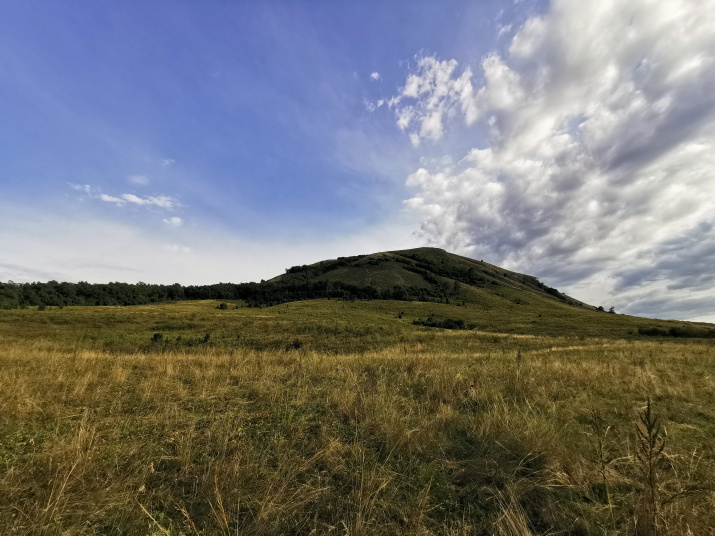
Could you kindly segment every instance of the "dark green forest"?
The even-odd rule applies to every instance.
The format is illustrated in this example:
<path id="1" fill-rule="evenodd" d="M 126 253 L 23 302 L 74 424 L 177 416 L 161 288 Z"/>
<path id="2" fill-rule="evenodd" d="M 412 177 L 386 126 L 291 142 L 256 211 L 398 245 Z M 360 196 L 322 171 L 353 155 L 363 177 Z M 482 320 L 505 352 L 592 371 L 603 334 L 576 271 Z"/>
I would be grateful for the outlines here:
<path id="1" fill-rule="evenodd" d="M 434 289 L 395 287 L 391 289 L 379 289 L 371 285 L 360 286 L 336 281 L 303 281 L 248 283 L 221 283 L 210 285 L 197 285 L 183 286 L 179 284 L 165 285 L 140 283 L 134 284 L 115 282 L 105 284 L 73 283 L 50 281 L 29 283 L 0 283 L 0 308 L 8 309 L 30 306 L 55 306 L 78 305 L 91 306 L 136 305 L 184 300 L 244 300 L 248 306 L 268 306 L 294 301 L 325 298 L 349 300 L 364 300 L 377 299 L 430 301 L 448 299 L 453 293 Z"/>

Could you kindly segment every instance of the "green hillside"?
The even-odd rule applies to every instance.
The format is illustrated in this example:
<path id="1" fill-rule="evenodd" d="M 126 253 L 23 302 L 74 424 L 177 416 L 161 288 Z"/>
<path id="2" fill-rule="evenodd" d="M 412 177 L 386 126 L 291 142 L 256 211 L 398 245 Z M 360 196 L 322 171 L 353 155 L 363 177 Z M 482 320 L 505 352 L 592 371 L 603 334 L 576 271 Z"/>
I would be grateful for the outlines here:
<path id="1" fill-rule="evenodd" d="M 390 310 L 392 316 L 402 312 L 402 323 L 408 321 L 431 327 L 445 327 L 444 320 L 462 321 L 461 327 L 481 330 L 540 335 L 574 335 L 617 337 L 640 336 L 652 337 L 715 338 L 715 329 L 711 324 L 643 318 L 609 313 L 601 308 L 587 304 L 544 284 L 536 277 L 511 271 L 482 261 L 456 255 L 437 248 L 417 248 L 341 258 L 290 268 L 285 273 L 266 282 L 264 287 L 275 289 L 321 289 L 336 296 L 341 289 L 383 300 L 366 309 Z M 312 308 L 316 306 L 306 302 L 305 307 Z"/>
<path id="2" fill-rule="evenodd" d="M 437 248 L 418 248 L 414 249 L 394 251 L 340 258 L 291 268 L 285 274 L 272 279 L 267 283 L 285 285 L 324 282 L 374 288 L 380 294 L 397 293 L 398 289 L 427 301 L 437 298 L 448 303 L 450 299 L 477 303 L 491 296 L 507 296 L 513 298 L 532 296 L 537 299 L 556 300 L 570 305 L 592 308 L 543 284 L 536 277 L 509 271 L 488 263 L 452 254 Z"/>

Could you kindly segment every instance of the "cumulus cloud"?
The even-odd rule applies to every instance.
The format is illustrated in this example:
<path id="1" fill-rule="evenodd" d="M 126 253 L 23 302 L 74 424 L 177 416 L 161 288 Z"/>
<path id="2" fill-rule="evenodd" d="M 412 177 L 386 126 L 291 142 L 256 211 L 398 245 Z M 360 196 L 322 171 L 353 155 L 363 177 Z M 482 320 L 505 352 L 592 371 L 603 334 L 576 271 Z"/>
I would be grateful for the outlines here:
<path id="1" fill-rule="evenodd" d="M 392 98 L 387 104 L 395 110 L 398 127 L 403 131 L 412 128 L 417 123 L 421 126 L 412 133 L 411 140 L 416 146 L 421 138 L 438 139 L 444 135 L 443 122 L 446 117 L 453 116 L 459 110 L 463 95 L 467 96 L 471 91 L 472 72 L 467 68 L 458 78 L 451 77 L 458 65 L 455 60 L 440 61 L 432 57 L 424 57 L 419 59 L 416 73 L 409 75 L 405 86 L 399 95 Z M 464 99 L 463 111 L 467 114 L 468 99 Z"/>
<path id="2" fill-rule="evenodd" d="M 179 227 L 183 225 L 183 220 L 179 217 L 170 217 L 172 218 L 167 218 L 163 219 L 163 222 L 170 226 L 177 227 Z"/>
<path id="3" fill-rule="evenodd" d="M 409 176 L 406 183 L 417 192 L 405 205 L 423 215 L 422 234 L 428 241 L 544 277 L 575 290 L 578 297 L 608 300 L 627 313 L 654 314 L 653 304 L 665 295 L 704 314 L 703 293 L 712 293 L 715 282 L 708 274 L 715 260 L 715 93 L 715 3 L 666 0 L 655 6 L 646 0 L 623 3 L 583 3 L 555 0 L 547 13 L 527 20 L 514 36 L 505 52 L 484 56 L 476 76 L 470 67 L 460 68 L 455 60 L 421 57 L 402 90 L 388 102 L 398 125 L 415 144 L 445 139 L 450 123 L 457 120 L 485 132 L 489 142 L 457 157 L 458 163 L 419 169 Z M 684 317 L 683 307 L 673 306 L 676 315 Z"/>
<path id="4" fill-rule="evenodd" d="M 376 72 L 372 72 L 374 73 L 371 73 L 370 78 L 373 80 L 380 80 L 381 78 L 381 77 L 380 73 Z"/>

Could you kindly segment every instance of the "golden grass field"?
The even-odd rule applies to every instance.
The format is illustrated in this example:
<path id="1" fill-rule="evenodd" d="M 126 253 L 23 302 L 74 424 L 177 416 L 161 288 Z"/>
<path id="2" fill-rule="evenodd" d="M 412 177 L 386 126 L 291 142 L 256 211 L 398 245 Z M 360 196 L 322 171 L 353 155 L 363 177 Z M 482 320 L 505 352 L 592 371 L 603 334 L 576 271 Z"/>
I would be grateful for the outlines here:
<path id="1" fill-rule="evenodd" d="M 528 535 L 715 534 L 715 347 L 713 341 L 627 338 L 638 321 L 623 316 L 619 330 L 613 315 L 593 315 L 594 322 L 563 319 L 571 328 L 561 331 L 493 315 L 486 319 L 473 309 L 422 303 L 313 301 L 259 309 L 216 310 L 217 301 L 130 307 L 75 307 L 0 311 L 0 534 L 54 535 L 429 534 Z M 471 331 L 450 331 L 411 325 L 411 321 L 430 312 L 475 320 L 479 327 Z M 649 399 L 661 426 L 647 431 L 640 419 Z M 302 342 L 300 349 L 288 349 L 296 338 Z"/>

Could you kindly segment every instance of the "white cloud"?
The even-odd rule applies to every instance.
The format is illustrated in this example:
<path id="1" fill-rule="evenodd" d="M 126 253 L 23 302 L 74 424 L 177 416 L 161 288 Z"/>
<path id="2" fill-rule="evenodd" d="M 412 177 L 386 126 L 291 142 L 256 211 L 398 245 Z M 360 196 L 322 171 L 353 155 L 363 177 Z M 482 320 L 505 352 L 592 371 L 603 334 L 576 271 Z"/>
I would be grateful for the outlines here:
<path id="1" fill-rule="evenodd" d="M 133 184 L 140 185 L 147 185 L 150 183 L 150 179 L 147 177 L 143 175 L 132 175 L 127 177 L 127 181 Z"/>
<path id="2" fill-rule="evenodd" d="M 175 200 L 168 196 L 151 196 L 144 198 L 142 198 L 132 194 L 123 194 L 122 198 L 127 201 L 139 205 L 154 205 L 163 208 L 173 208 L 177 204 Z"/>
<path id="3" fill-rule="evenodd" d="M 367 111 L 371 113 L 378 109 L 384 105 L 385 105 L 385 101 L 384 99 L 380 99 L 375 102 L 371 102 L 366 100 L 364 101 L 364 105 Z"/>
<path id="4" fill-rule="evenodd" d="M 177 162 L 173 159 L 169 158 L 162 160 L 162 165 L 163 167 L 167 167 L 172 165 Z"/>
<path id="5" fill-rule="evenodd" d="M 84 185 L 72 183 L 66 183 L 73 189 L 82 192 L 86 194 L 90 195 L 94 192 L 91 186 L 86 184 Z"/>
<path id="6" fill-rule="evenodd" d="M 99 197 L 102 201 L 115 203 L 121 206 L 127 203 L 130 203 L 142 206 L 151 206 L 151 205 L 169 209 L 174 208 L 177 204 L 176 200 L 168 196 L 150 196 L 142 198 L 133 194 L 123 194 L 119 197 L 109 195 L 105 194 L 101 194 Z"/>
<path id="7" fill-rule="evenodd" d="M 423 215 L 422 235 L 431 242 L 551 279 L 598 304 L 605 301 L 628 313 L 659 314 L 652 305 L 667 295 L 674 315 L 715 314 L 715 304 L 704 306 L 715 287 L 715 282 L 704 275 L 715 262 L 715 111 L 715 3 L 664 1 L 655 6 L 646 0 L 623 3 L 585 3 L 555 0 L 546 14 L 530 19 L 517 31 L 506 54 L 493 53 L 483 58 L 478 77 L 468 67 L 459 71 L 457 62 L 422 57 L 400 93 L 389 101 L 399 127 L 409 135 L 413 144 L 444 139 L 454 118 L 485 130 L 489 144 L 474 149 L 455 164 L 421 169 L 409 176 L 407 184 L 417 192 L 405 205 Z"/>
<path id="8" fill-rule="evenodd" d="M 169 218 L 166 218 L 162 221 L 168 225 L 175 227 L 179 227 L 183 225 L 183 220 L 179 217 L 173 217 Z"/>
<path id="9" fill-rule="evenodd" d="M 371 79 L 374 80 L 380 80 L 381 78 L 381 77 L 380 73 L 376 72 L 373 72 L 370 76 Z"/>
<path id="10" fill-rule="evenodd" d="M 502 37 L 503 35 L 507 34 L 512 31 L 513 25 L 511 24 L 507 24 L 509 25 L 498 25 L 497 27 L 498 33 L 498 37 Z"/>
<path id="11" fill-rule="evenodd" d="M 121 205 L 125 203 L 124 199 L 113 196 L 112 196 L 105 194 L 100 194 L 99 198 L 103 201 L 115 203 Z"/>
<path id="12" fill-rule="evenodd" d="M 466 101 L 467 96 L 471 94 L 472 86 L 470 81 L 472 74 L 469 69 L 465 70 L 459 78 L 451 78 L 457 66 L 456 60 L 446 61 L 440 61 L 432 57 L 423 57 L 418 60 L 417 72 L 409 76 L 405 86 L 399 94 L 388 101 L 388 105 L 395 110 L 398 127 L 402 130 L 406 130 L 414 123 L 419 123 L 420 127 L 418 137 L 436 140 L 444 136 L 443 121 L 446 117 L 453 115 L 459 108 L 461 99 L 465 99 L 465 106 L 470 106 Z M 406 99 L 411 104 L 403 104 Z"/>

